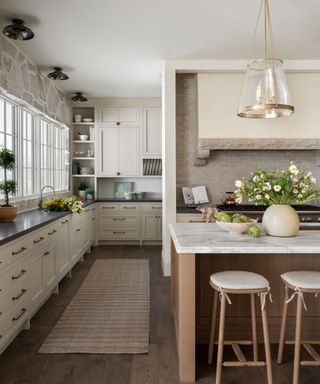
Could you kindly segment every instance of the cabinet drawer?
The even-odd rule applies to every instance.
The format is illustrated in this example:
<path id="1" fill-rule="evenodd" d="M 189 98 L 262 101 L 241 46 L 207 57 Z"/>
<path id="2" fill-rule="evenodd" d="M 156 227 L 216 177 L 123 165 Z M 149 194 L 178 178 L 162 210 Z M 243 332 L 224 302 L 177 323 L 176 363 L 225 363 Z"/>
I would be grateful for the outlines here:
<path id="1" fill-rule="evenodd" d="M 22 238 L 21 240 L 21 238 L 17 241 L 11 244 L 7 247 L 7 253 L 8 257 L 7 262 L 8 265 L 17 261 L 29 253 L 30 243 L 30 239 L 26 237 Z"/>
<path id="2" fill-rule="evenodd" d="M 194 214 L 188 215 L 178 214 L 177 217 L 177 222 L 180 223 L 205 223 L 206 221 L 207 220 L 203 219 L 201 214 Z"/>
<path id="3" fill-rule="evenodd" d="M 158 202 L 153 202 L 155 203 L 141 203 L 141 211 L 144 212 L 154 212 L 161 213 L 162 209 L 162 203 Z"/>
<path id="4" fill-rule="evenodd" d="M 0 270 L 1 270 L 6 267 L 7 263 L 8 259 L 7 261 L 8 257 L 7 250 L 5 246 L 3 246 L 2 248 L 1 246 L 0 253 Z"/>
<path id="5" fill-rule="evenodd" d="M 110 212 L 115 212 L 119 211 L 119 204 L 115 203 L 99 203 L 99 212 L 103 213 Z"/>
<path id="6" fill-rule="evenodd" d="M 100 215 L 99 222 L 99 226 L 104 229 L 111 229 L 126 228 L 130 229 L 130 228 L 134 229 L 139 228 L 139 224 L 140 220 L 139 215 L 123 215 L 119 214 L 117 215 Z"/>
<path id="7" fill-rule="evenodd" d="M 58 222 L 55 223 L 51 225 L 46 228 L 46 232 L 47 240 L 52 241 L 56 239 L 57 237 L 58 231 L 61 224 Z"/>
<path id="8" fill-rule="evenodd" d="M 42 229 L 31 234 L 30 239 L 31 245 L 30 243 L 30 248 L 32 252 L 33 252 L 44 245 L 46 242 L 47 244 L 48 237 L 46 228 L 44 229 Z"/>
<path id="9" fill-rule="evenodd" d="M 28 314 L 28 299 L 27 297 L 12 308 L 0 322 L 0 342 L 9 334 L 11 330 L 17 327 L 21 326 L 26 319 Z"/>
<path id="10" fill-rule="evenodd" d="M 119 229 L 115 230 L 99 228 L 99 239 L 102 240 L 139 240 L 139 229 L 125 229 L 121 230 Z"/>
<path id="11" fill-rule="evenodd" d="M 0 294 L 4 293 L 7 290 L 9 290 L 20 283 L 27 275 L 28 269 L 28 262 L 29 261 L 25 260 L 24 261 L 15 266 L 11 268 L 6 268 L 2 273 L 0 276 Z"/>
<path id="12" fill-rule="evenodd" d="M 133 212 L 139 212 L 140 208 L 140 204 L 138 203 L 122 203 L 120 204 L 119 205 L 119 211 L 122 212 L 128 212 L 126 213 Z"/>
<path id="13" fill-rule="evenodd" d="M 22 281 L 13 288 L 5 292 L 0 298 L 0 319 L 1 319 L 16 305 L 17 305 L 28 297 L 28 291 L 27 286 L 28 280 L 24 277 Z"/>

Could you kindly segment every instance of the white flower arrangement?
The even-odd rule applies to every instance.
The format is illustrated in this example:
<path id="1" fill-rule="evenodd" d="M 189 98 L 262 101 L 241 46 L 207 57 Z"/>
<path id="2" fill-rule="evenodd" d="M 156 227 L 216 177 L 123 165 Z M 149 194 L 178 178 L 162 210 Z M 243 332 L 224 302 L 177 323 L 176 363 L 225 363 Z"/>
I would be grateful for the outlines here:
<path id="1" fill-rule="evenodd" d="M 247 179 L 238 180 L 235 182 L 236 188 L 235 193 L 237 197 L 237 203 L 241 203 L 244 197 L 247 197 L 249 202 L 255 201 L 256 204 L 266 205 L 273 204 L 300 204 L 320 198 L 320 190 L 316 187 L 315 189 L 316 179 L 310 171 L 301 171 L 296 165 L 291 162 L 290 166 L 283 170 L 276 170 L 269 172 L 260 168 L 252 172 Z"/>

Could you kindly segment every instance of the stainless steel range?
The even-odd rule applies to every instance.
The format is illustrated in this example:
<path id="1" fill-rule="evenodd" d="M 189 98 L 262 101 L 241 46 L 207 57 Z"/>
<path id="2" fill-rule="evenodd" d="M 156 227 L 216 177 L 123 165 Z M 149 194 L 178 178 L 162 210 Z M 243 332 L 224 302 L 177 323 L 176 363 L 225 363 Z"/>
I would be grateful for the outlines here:
<path id="1" fill-rule="evenodd" d="M 299 215 L 300 221 L 302 223 L 315 224 L 319 225 L 305 226 L 301 225 L 301 229 L 320 229 L 320 207 L 315 206 L 311 205 L 293 205 Z M 221 204 L 215 206 L 220 210 L 227 211 L 231 213 L 238 212 L 240 211 L 252 218 L 254 218 L 261 222 L 262 216 L 266 208 L 265 206 L 248 205 L 244 204 L 236 205 L 227 205 Z"/>

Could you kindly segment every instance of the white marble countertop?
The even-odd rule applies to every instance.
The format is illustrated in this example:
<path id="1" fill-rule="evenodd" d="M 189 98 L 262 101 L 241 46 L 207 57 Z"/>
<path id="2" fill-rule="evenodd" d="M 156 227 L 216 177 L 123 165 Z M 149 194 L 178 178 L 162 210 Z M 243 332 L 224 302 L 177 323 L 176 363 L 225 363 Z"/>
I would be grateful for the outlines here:
<path id="1" fill-rule="evenodd" d="M 177 253 L 234 253 L 254 253 L 258 254 L 287 253 L 320 253 L 320 230 L 312 230 L 300 231 L 296 237 L 284 238 L 265 236 L 258 238 L 251 238 L 248 234 L 234 235 L 223 230 L 215 224 L 197 223 L 177 223 L 168 225 Z"/>

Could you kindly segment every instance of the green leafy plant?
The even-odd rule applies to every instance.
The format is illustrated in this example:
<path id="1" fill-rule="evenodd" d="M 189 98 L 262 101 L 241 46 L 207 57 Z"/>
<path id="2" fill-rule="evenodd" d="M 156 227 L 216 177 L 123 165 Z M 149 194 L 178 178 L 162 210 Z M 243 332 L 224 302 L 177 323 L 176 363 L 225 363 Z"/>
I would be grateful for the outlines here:
<path id="1" fill-rule="evenodd" d="M 16 181 L 7 179 L 7 171 L 10 170 L 14 169 L 15 165 L 15 156 L 12 151 L 4 147 L 0 148 L 0 167 L 4 169 L 4 180 L 0 182 L 0 191 L 3 192 L 4 196 L 4 205 L 2 205 L 6 207 L 10 206 L 9 201 L 9 194 L 14 195 L 16 191 L 16 187 L 17 187 Z"/>
<path id="2" fill-rule="evenodd" d="M 87 183 L 83 180 L 82 179 L 79 183 L 78 188 L 79 191 L 85 191 L 88 187 L 89 189 L 89 184 Z"/>
<path id="3" fill-rule="evenodd" d="M 249 202 L 254 202 L 259 205 L 282 204 L 300 204 L 320 198 L 320 189 L 315 188 L 316 180 L 310 171 L 301 171 L 296 165 L 291 162 L 290 166 L 282 170 L 277 169 L 270 172 L 260 168 L 252 172 L 247 179 L 237 180 L 235 184 L 237 188 L 235 191 L 237 198 L 237 202 L 241 203 L 243 198 L 247 197 Z"/>

